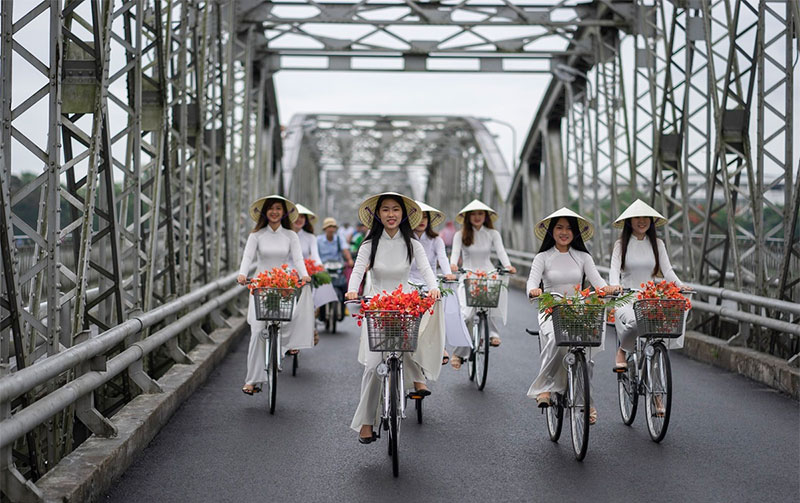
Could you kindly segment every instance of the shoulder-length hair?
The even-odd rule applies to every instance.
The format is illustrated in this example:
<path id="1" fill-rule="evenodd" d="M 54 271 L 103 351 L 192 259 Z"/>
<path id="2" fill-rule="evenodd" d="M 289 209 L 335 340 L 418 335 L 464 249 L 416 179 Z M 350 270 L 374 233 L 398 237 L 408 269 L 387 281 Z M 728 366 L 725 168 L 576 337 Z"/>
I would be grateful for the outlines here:
<path id="1" fill-rule="evenodd" d="M 431 219 L 431 212 L 425 212 L 425 217 L 427 217 L 427 222 L 426 228 L 424 232 L 429 238 L 434 239 L 439 236 L 439 234 L 433 230 L 432 226 L 430 225 Z"/>
<path id="2" fill-rule="evenodd" d="M 555 227 L 560 219 L 566 219 L 573 233 L 573 239 L 569 246 L 573 249 L 587 253 L 589 253 L 586 247 L 581 234 L 578 230 L 580 229 L 577 218 L 570 216 L 564 217 L 556 217 L 551 219 L 546 233 L 539 250 L 539 253 L 549 250 L 555 246 L 555 241 L 553 234 Z"/>
<path id="3" fill-rule="evenodd" d="M 462 228 L 462 244 L 465 246 L 471 246 L 474 242 L 474 229 L 471 223 L 471 218 L 472 211 L 465 213 Z M 485 217 L 483 226 L 490 229 L 494 228 L 489 212 L 484 210 L 479 211 L 484 211 Z"/>
<path id="4" fill-rule="evenodd" d="M 268 225 L 267 211 L 275 202 L 280 203 L 283 209 L 283 215 L 281 221 L 281 226 L 286 229 L 292 230 L 291 224 L 289 220 L 287 207 L 284 200 L 273 198 L 269 198 L 264 203 L 259 214 L 259 218 L 255 226 L 251 232 L 256 232 Z"/>
<path id="5" fill-rule="evenodd" d="M 371 245 L 369 265 L 370 269 L 373 267 L 379 243 L 384 227 L 378 216 L 379 210 L 383 202 L 389 199 L 396 201 L 402 209 L 402 217 L 399 229 L 405 242 L 407 249 L 407 259 L 410 264 L 413 256 L 413 248 L 412 241 L 413 232 L 408 221 L 408 217 L 406 208 L 402 200 L 392 195 L 384 195 L 379 198 L 375 207 L 375 215 L 373 215 L 372 224 L 370 229 L 363 241 L 369 240 Z"/>
<path id="6" fill-rule="evenodd" d="M 650 225 L 645 234 L 650 242 L 655 260 L 655 266 L 652 273 L 653 276 L 657 276 L 660 272 L 660 267 L 657 238 L 654 219 L 650 217 Z M 620 270 L 624 270 L 625 266 L 628 245 L 633 232 L 631 218 L 629 218 L 624 221 L 623 229 L 621 235 L 621 261 Z"/>
<path id="7" fill-rule="evenodd" d="M 306 217 L 306 221 L 302 228 L 305 231 L 311 234 L 314 234 L 314 228 L 307 214 Z"/>

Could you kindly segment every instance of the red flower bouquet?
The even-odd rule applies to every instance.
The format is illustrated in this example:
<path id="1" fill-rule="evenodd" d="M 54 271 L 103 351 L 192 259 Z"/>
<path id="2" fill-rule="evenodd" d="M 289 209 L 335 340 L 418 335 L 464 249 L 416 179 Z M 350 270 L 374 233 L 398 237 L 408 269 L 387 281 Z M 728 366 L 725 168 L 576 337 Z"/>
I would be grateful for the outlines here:
<path id="1" fill-rule="evenodd" d="M 489 273 L 482 271 L 468 271 L 464 283 L 465 284 L 466 304 L 470 307 L 484 307 L 493 308 L 498 306 L 501 289 L 505 286 L 496 273 Z"/>
<path id="2" fill-rule="evenodd" d="M 361 313 L 353 315 L 358 319 L 358 325 L 362 326 L 362 321 L 366 319 L 369 345 L 371 351 L 384 351 L 407 352 L 416 350 L 420 318 L 427 311 L 433 314 L 433 306 L 435 301 L 431 297 L 423 296 L 416 290 L 404 292 L 401 285 L 394 291 L 389 294 L 385 291 L 373 297 L 368 301 L 361 301 Z"/>
<path id="3" fill-rule="evenodd" d="M 691 307 L 691 301 L 682 294 L 680 288 L 673 282 L 662 281 L 658 283 L 651 281 L 640 285 L 643 290 L 636 295 L 638 300 L 634 305 L 634 310 L 640 335 L 646 335 L 666 337 L 679 337 L 683 332 L 685 314 Z"/>
<path id="4" fill-rule="evenodd" d="M 282 289 L 296 289 L 302 287 L 304 283 L 299 276 L 295 268 L 289 271 L 288 264 L 282 264 L 281 267 L 276 267 L 269 270 L 263 271 L 250 281 L 248 287 L 251 291 L 251 295 L 257 289 L 265 288 Z"/>
<path id="5" fill-rule="evenodd" d="M 295 269 L 289 270 L 287 263 L 280 267 L 276 267 L 270 270 L 263 271 L 250 281 L 249 288 L 254 297 L 256 318 L 260 320 L 277 321 L 289 321 L 292 315 L 295 297 L 304 284 Z"/>
<path id="6" fill-rule="evenodd" d="M 331 283 L 331 278 L 324 266 L 316 263 L 311 259 L 304 259 L 306 270 L 311 279 L 312 286 L 315 288 L 325 284 Z"/>

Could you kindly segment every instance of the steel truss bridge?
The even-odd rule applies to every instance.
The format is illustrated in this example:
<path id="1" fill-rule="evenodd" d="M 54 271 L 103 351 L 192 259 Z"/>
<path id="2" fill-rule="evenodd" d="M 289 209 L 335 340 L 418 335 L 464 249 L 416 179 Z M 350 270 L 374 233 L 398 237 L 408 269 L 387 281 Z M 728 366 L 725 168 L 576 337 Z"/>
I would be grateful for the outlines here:
<path id="1" fill-rule="evenodd" d="M 35 483 L 89 434 L 114 435 L 109 417 L 136 394 L 158 392 L 157 378 L 172 362 L 187 363 L 187 348 L 210 342 L 203 328 L 226 323 L 220 314 L 238 311 L 232 278 L 249 225 L 247 203 L 268 192 L 281 191 L 324 214 L 350 215 L 362 196 L 383 189 L 402 189 L 453 214 L 467 200 L 479 197 L 500 210 L 506 242 L 523 262 L 537 246 L 530 228 L 554 208 L 568 204 L 593 219 L 600 232 L 592 245 L 597 263 L 607 262 L 614 239 L 609 224 L 636 196 L 648 201 L 670 218 L 665 238 L 681 275 L 706 288 L 709 313 L 719 315 L 722 298 L 735 299 L 740 339 L 756 339 L 756 347 L 790 357 L 797 353 L 800 282 L 800 169 L 793 143 L 800 14 L 796 0 L 642 0 L 528 3 L 504 1 L 402 1 L 322 2 L 237 0 L 49 0 L 25 2 L 2 1 L 0 61 L 0 238 L 2 245 L 0 320 L 0 475 L 3 493 L 15 501 L 42 497 Z M 507 166 L 482 122 L 470 116 L 297 115 L 282 130 L 273 76 L 280 70 L 543 73 L 552 76 L 515 166 Z M 720 316 L 707 316 L 706 329 L 721 334 Z"/>

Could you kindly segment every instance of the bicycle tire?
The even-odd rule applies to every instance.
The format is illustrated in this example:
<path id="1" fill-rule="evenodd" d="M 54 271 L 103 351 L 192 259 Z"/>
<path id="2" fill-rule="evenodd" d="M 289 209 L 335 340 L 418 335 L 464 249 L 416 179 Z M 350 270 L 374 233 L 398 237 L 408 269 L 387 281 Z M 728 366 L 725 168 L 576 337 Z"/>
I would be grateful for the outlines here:
<path id="1" fill-rule="evenodd" d="M 627 357 L 627 371 L 617 374 L 618 395 L 619 409 L 623 423 L 628 426 L 632 425 L 635 419 L 638 408 L 638 381 L 636 363 L 631 352 Z"/>
<path id="2" fill-rule="evenodd" d="M 472 341 L 472 345 L 468 362 L 468 376 L 470 381 L 474 381 L 476 373 L 477 347 L 478 349 L 480 338 L 480 328 L 477 316 L 473 320 L 471 333 Z"/>
<path id="3" fill-rule="evenodd" d="M 553 393 L 554 399 L 550 406 L 546 408 L 545 413 L 549 436 L 551 441 L 558 442 L 562 430 L 563 420 L 563 405 L 561 397 L 559 393 Z"/>
<path id="4" fill-rule="evenodd" d="M 300 354 L 297 353 L 293 354 L 292 371 L 292 376 L 295 377 L 299 366 L 298 361 L 299 355 Z"/>
<path id="5" fill-rule="evenodd" d="M 389 384 L 390 388 L 389 447 L 389 453 L 392 458 L 392 470 L 394 477 L 399 477 L 399 472 L 398 431 L 399 423 L 399 403 L 400 395 L 398 392 L 399 387 L 402 387 L 402 376 L 400 376 L 398 361 L 393 358 L 390 362 L 390 380 Z"/>
<path id="6" fill-rule="evenodd" d="M 667 349 L 662 342 L 656 342 L 652 345 L 654 352 L 648 363 L 648 367 L 645 374 L 645 407 L 648 431 L 653 441 L 657 443 L 662 441 L 666 434 L 669 424 L 671 408 L 671 366 Z M 663 418 L 656 415 L 656 397 L 660 397 L 664 408 Z"/>
<path id="7" fill-rule="evenodd" d="M 486 314 L 482 313 L 479 316 L 479 331 L 482 335 L 482 340 L 479 340 L 479 349 L 476 353 L 476 373 L 475 380 L 477 388 L 482 391 L 485 387 L 488 373 L 489 351 L 490 345 L 489 341 L 488 322 Z"/>
<path id="8" fill-rule="evenodd" d="M 582 461 L 586 454 L 588 448 L 589 430 L 590 395 L 589 382 L 589 374 L 584 354 L 581 352 L 576 352 L 572 375 L 572 384 L 571 388 L 573 395 L 570 400 L 570 419 L 572 443 L 575 456 L 578 461 Z"/>
<path id="9" fill-rule="evenodd" d="M 422 424 L 423 420 L 423 400 L 419 399 L 415 400 L 416 404 L 415 405 L 418 424 Z"/>
<path id="10" fill-rule="evenodd" d="M 271 415 L 274 415 L 276 406 L 277 388 L 278 358 L 278 354 L 277 339 L 279 335 L 277 327 L 270 325 L 269 344 L 269 352 L 268 357 L 269 364 L 267 369 L 268 391 L 268 399 L 269 411 Z"/>

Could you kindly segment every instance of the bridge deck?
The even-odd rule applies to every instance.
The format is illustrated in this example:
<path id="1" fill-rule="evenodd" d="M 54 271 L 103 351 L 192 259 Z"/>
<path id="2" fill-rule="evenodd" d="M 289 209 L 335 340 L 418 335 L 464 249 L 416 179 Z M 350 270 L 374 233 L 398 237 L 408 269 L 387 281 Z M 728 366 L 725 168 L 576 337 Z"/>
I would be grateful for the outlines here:
<path id="1" fill-rule="evenodd" d="M 591 429 L 589 452 L 583 464 L 574 461 L 567 429 L 557 445 L 547 439 L 544 418 L 525 394 L 539 366 L 536 340 L 524 334 L 525 318 L 532 311 L 519 291 L 510 296 L 511 318 L 502 347 L 492 352 L 487 389 L 480 393 L 467 379 L 466 370 L 447 369 L 432 387 L 434 395 L 425 401 L 425 425 L 405 421 L 401 438 L 401 476 L 396 481 L 392 476 L 385 440 L 362 447 L 348 427 L 357 401 L 361 369 L 356 360 L 357 330 L 351 319 L 337 335 L 323 334 L 319 347 L 302 352 L 298 377 L 280 374 L 277 415 L 269 416 L 264 394 L 249 398 L 240 392 L 248 343 L 245 336 L 207 382 L 179 411 L 105 498 L 109 501 L 400 501 L 437 501 L 461 497 L 466 501 L 543 501 L 554 497 L 573 502 L 584 496 L 600 502 L 625 498 L 670 501 L 797 501 L 800 496 L 798 473 L 800 454 L 798 403 L 742 377 L 672 354 L 675 398 L 668 438 L 660 445 L 650 442 L 641 414 L 631 428 L 622 425 L 617 409 L 615 380 L 610 370 L 613 352 L 607 350 L 596 357 L 594 392 L 600 416 L 598 424 Z"/>

